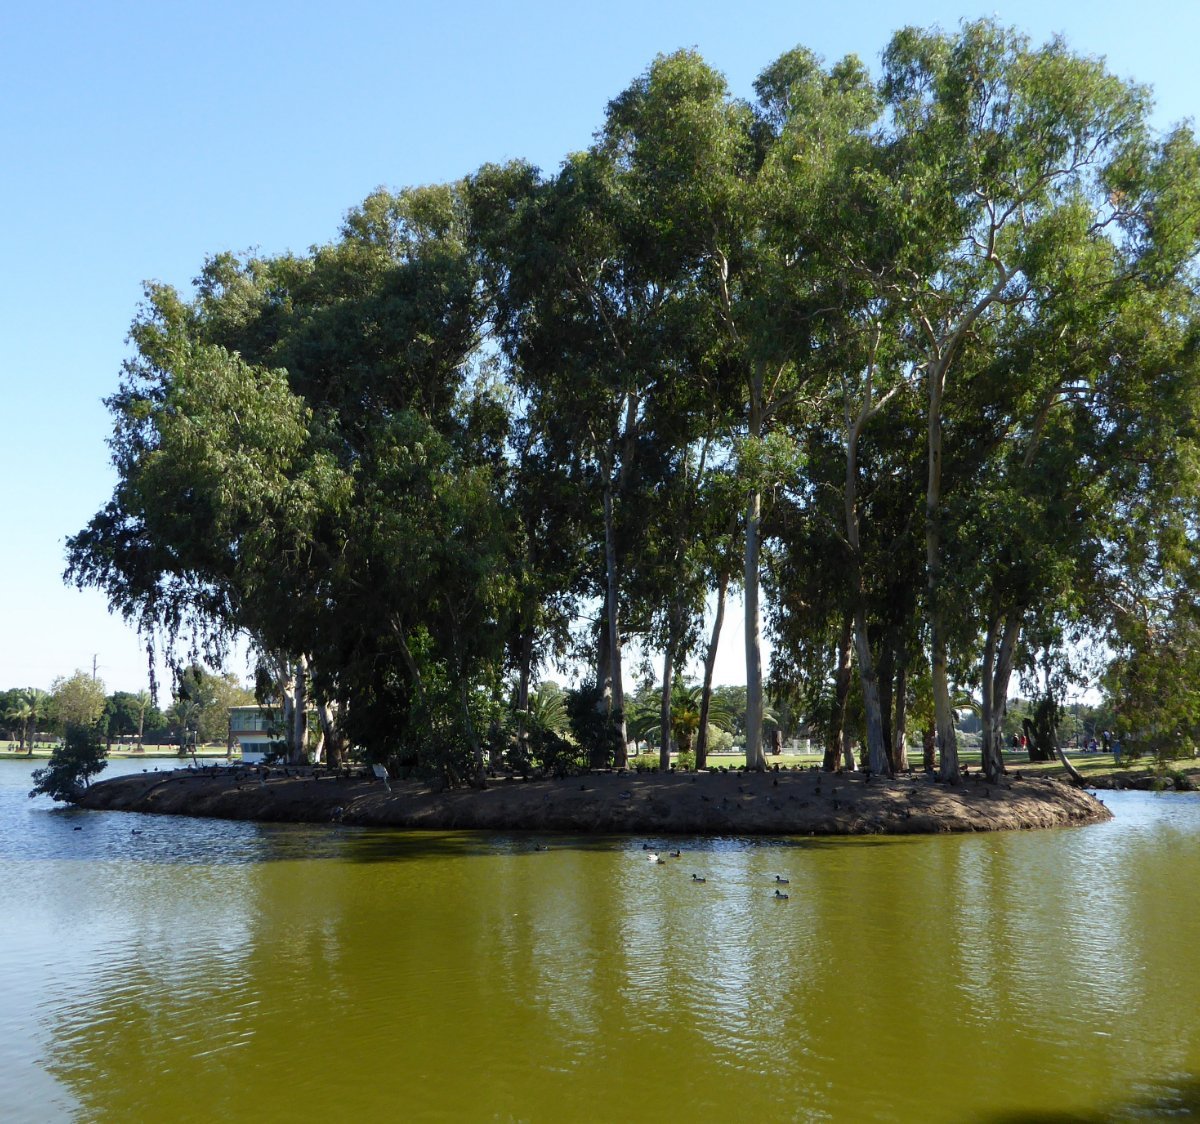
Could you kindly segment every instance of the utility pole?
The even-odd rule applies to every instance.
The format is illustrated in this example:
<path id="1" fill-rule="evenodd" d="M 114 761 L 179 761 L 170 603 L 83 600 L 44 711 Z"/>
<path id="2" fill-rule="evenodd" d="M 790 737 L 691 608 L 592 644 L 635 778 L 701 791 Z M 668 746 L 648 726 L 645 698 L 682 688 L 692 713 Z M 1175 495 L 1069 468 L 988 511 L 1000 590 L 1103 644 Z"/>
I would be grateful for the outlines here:
<path id="1" fill-rule="evenodd" d="M 98 653 L 93 655 L 92 668 L 92 674 L 93 682 L 97 681 L 98 659 Z"/>

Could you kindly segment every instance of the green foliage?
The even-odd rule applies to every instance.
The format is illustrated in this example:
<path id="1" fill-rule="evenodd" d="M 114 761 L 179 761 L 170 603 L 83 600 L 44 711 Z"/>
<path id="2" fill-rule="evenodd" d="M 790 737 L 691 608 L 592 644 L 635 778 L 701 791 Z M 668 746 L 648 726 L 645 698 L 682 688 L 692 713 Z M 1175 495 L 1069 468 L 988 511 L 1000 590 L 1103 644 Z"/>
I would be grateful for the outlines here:
<path id="1" fill-rule="evenodd" d="M 1149 126 L 1147 93 L 1056 41 L 1041 47 L 992 22 L 978 20 L 949 33 L 905 28 L 887 46 L 878 84 L 854 57 L 829 65 L 797 48 L 764 69 L 749 105 L 693 50 L 661 56 L 608 105 L 597 140 L 546 177 L 524 162 L 484 168 L 464 182 L 372 194 L 348 214 L 335 240 L 302 254 L 210 258 L 190 295 L 152 284 L 130 333 L 134 349 L 109 405 L 117 483 L 110 502 L 69 543 L 68 578 L 106 591 L 111 605 L 166 650 L 181 681 L 179 720 L 202 738 L 219 737 L 233 685 L 187 668 L 198 661 L 214 667 L 237 632 L 283 666 L 309 665 L 311 695 L 343 716 L 345 733 L 374 759 L 401 761 L 455 781 L 480 773 L 484 746 L 508 747 L 504 683 L 572 655 L 597 660 L 610 629 L 665 653 L 668 679 L 699 649 L 707 595 L 741 579 L 755 603 L 761 576 L 771 600 L 778 726 L 790 731 L 804 712 L 833 729 L 842 719 L 826 690 L 849 619 L 867 681 L 913 705 L 911 719 L 952 739 L 954 684 L 995 687 L 999 711 L 1008 683 L 981 655 L 1009 634 L 1017 667 L 1066 667 L 1063 652 L 1084 635 L 1104 639 L 1119 656 L 1109 682 L 1127 736 L 1159 753 L 1196 740 L 1191 635 L 1169 622 L 1199 584 L 1193 562 L 1200 511 L 1200 396 L 1196 251 L 1200 243 L 1200 152 L 1186 127 L 1160 137 Z M 616 715 L 588 684 L 563 699 L 538 691 L 530 702 L 521 766 L 556 769 L 581 755 L 599 765 L 623 752 Z M 757 742 L 762 688 L 715 691 L 710 723 Z M 660 718 L 654 698 L 623 702 L 619 645 L 602 671 L 637 737 L 651 738 Z M 699 729 L 698 689 L 679 685 L 671 695 L 671 739 L 686 751 Z M 1066 672 L 1039 686 L 1040 727 L 1049 739 Z M 587 602 L 602 603 L 604 620 L 572 654 L 572 628 Z M 10 698 L 4 712 L 24 740 L 37 723 L 35 702 Z M 875 705 L 861 682 L 850 691 L 850 728 Z M 129 730 L 133 703 L 113 698 L 110 728 Z M 63 695 L 64 719 L 93 723 L 98 716 Z"/>
<path id="2" fill-rule="evenodd" d="M 49 709 L 58 728 L 64 731 L 72 727 L 91 729 L 98 725 L 105 711 L 107 700 L 104 684 L 82 670 L 76 670 L 71 677 L 57 677 L 52 684 L 49 702 Z"/>
<path id="3" fill-rule="evenodd" d="M 1104 684 L 1116 712 L 1115 729 L 1123 745 L 1123 756 L 1151 755 L 1161 764 L 1183 757 L 1191 757 L 1200 743 L 1200 619 L 1192 592 L 1180 589 L 1175 596 L 1165 600 L 1151 619 L 1126 623 L 1122 646 L 1106 672 Z"/>
<path id="4" fill-rule="evenodd" d="M 253 704 L 256 700 L 254 691 L 241 685 L 235 675 L 215 675 L 196 663 L 185 668 L 179 679 L 175 701 L 168 715 L 184 730 L 188 731 L 197 743 L 224 742 L 228 735 L 228 711 L 230 707 Z"/>
<path id="5" fill-rule="evenodd" d="M 97 728 L 72 723 L 67 726 L 63 742 L 53 750 L 47 766 L 33 772 L 34 787 L 29 794 L 31 798 L 41 793 L 57 801 L 76 802 L 83 788 L 89 787 L 91 778 L 101 772 L 107 765 L 105 748 Z"/>
<path id="6" fill-rule="evenodd" d="M 602 705 L 602 694 L 593 682 L 585 681 L 577 688 L 566 692 L 566 708 L 572 736 L 575 742 L 586 755 L 592 767 L 605 767 L 614 764 L 621 747 L 619 714 L 606 712 Z"/>

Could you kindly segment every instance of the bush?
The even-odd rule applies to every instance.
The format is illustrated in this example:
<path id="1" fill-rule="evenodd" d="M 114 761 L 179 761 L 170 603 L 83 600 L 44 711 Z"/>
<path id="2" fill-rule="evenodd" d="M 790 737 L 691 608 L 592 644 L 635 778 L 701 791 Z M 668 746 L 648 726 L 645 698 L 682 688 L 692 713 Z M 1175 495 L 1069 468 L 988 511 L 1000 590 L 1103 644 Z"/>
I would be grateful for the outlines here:
<path id="1" fill-rule="evenodd" d="M 107 766 L 106 750 L 98 729 L 72 724 L 67 727 L 63 743 L 54 750 L 46 767 L 33 771 L 34 788 L 28 793 L 31 798 L 41 793 L 57 801 L 76 802 L 93 777 Z"/>
<path id="2" fill-rule="evenodd" d="M 600 709 L 601 693 L 592 682 L 583 682 L 579 688 L 567 692 L 566 707 L 572 734 L 580 747 L 586 754 L 592 768 L 602 768 L 612 765 L 622 747 L 619 727 L 620 715 L 614 711 L 611 717 Z"/>

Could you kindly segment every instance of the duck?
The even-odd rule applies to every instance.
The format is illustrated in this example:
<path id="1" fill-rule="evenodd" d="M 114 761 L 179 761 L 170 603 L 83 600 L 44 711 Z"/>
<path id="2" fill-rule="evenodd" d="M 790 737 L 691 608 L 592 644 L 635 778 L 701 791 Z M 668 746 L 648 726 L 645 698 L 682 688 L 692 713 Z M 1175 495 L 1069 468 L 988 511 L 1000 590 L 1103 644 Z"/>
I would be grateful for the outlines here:
<path id="1" fill-rule="evenodd" d="M 652 863 L 657 863 L 661 861 L 657 853 L 653 852 L 649 852 L 647 855 L 647 860 Z"/>
<path id="2" fill-rule="evenodd" d="M 698 883 L 705 883 L 707 878 L 694 873 L 693 873 L 691 877 L 692 881 Z"/>
<path id="3" fill-rule="evenodd" d="M 677 849 L 669 852 L 670 857 L 677 858 L 681 857 L 681 849 Z"/>
<path id="4" fill-rule="evenodd" d="M 783 884 L 789 884 L 791 879 L 778 875 L 776 875 L 775 878 L 776 883 Z"/>
<path id="5" fill-rule="evenodd" d="M 774 893 L 775 900 L 789 900 L 789 894 L 779 891 L 781 890 L 776 889 Z"/>

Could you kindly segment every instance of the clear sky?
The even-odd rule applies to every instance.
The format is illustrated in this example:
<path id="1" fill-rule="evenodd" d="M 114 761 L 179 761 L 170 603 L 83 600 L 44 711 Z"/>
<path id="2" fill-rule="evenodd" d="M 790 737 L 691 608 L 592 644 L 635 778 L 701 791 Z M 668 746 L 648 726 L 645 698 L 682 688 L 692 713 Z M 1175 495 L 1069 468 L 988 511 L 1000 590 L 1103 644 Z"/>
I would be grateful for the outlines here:
<path id="1" fill-rule="evenodd" d="M 553 170 L 566 153 L 587 146 L 606 106 L 659 53 L 692 46 L 726 74 L 734 93 L 749 97 L 754 76 L 783 51 L 802 43 L 831 60 L 853 51 L 874 67 L 891 32 L 904 23 L 953 29 L 960 19 L 989 14 L 1041 40 L 1061 32 L 1078 52 L 1105 56 L 1115 73 L 1153 85 L 1163 128 L 1195 114 L 1200 103 L 1200 0 L 970 2 L 837 0 L 759 0 L 744 5 L 696 0 L 645 0 L 412 3 L 408 0 L 150 2 L 9 0 L 0 11 L 0 359 L 0 474 L 6 502 L 0 548 L 0 687 L 41 686 L 95 660 L 110 690 L 145 687 L 145 660 L 134 632 L 107 613 L 102 595 L 63 587 L 63 543 L 109 498 L 114 480 L 105 445 L 109 424 L 101 399 L 115 389 L 129 325 L 146 278 L 187 286 L 207 254 L 225 250 L 297 251 L 333 238 L 343 213 L 377 186 L 399 187 L 460 177 L 486 162 L 521 157 Z M 718 670 L 718 681 L 745 682 L 735 612 Z"/>

